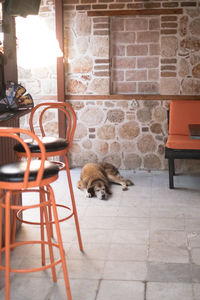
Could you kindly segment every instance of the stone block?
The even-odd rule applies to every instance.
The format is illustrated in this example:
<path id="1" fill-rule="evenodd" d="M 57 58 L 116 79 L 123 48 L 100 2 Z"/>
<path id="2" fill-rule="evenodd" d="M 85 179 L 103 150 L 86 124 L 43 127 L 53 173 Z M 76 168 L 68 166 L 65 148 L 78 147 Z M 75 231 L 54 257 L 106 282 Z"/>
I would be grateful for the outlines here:
<path id="1" fill-rule="evenodd" d="M 92 36 L 90 42 L 90 48 L 89 46 L 92 55 L 96 57 L 100 57 L 107 58 L 109 57 L 109 40 L 107 36 L 105 37 L 101 36 L 97 37 L 98 36 Z"/>
<path id="2" fill-rule="evenodd" d="M 109 89 L 110 85 L 109 82 L 109 78 L 94 78 L 90 83 L 88 89 L 95 94 L 107 94 L 109 93 Z"/>
<path id="3" fill-rule="evenodd" d="M 115 81 L 124 81 L 124 77 L 125 77 L 124 71 L 113 70 L 112 75 L 112 80 Z"/>
<path id="4" fill-rule="evenodd" d="M 111 28 L 112 32 L 115 31 L 124 31 L 124 19 L 123 19 L 119 17 L 112 17 L 111 20 Z"/>
<path id="5" fill-rule="evenodd" d="M 70 69 L 71 73 L 89 73 L 91 72 L 93 67 L 93 63 L 92 59 L 88 56 L 85 57 L 81 56 L 83 57 L 74 59 L 70 65 Z"/>
<path id="6" fill-rule="evenodd" d="M 137 32 L 137 43 L 153 43 L 157 42 L 158 44 L 160 35 L 158 31 L 146 31 L 144 32 Z"/>
<path id="7" fill-rule="evenodd" d="M 161 55 L 164 57 L 171 57 L 176 56 L 176 55 L 178 48 L 178 40 L 177 38 L 172 36 L 173 37 L 161 37 Z"/>
<path id="8" fill-rule="evenodd" d="M 113 60 L 113 68 L 122 69 L 131 69 L 135 68 L 136 63 L 136 59 L 132 57 L 122 57 L 124 58 L 119 57 L 115 57 Z"/>
<path id="9" fill-rule="evenodd" d="M 137 67 L 140 68 L 145 68 L 143 69 L 152 68 L 158 68 L 159 64 L 159 57 L 144 57 L 146 58 L 140 57 L 142 58 L 138 57 L 137 60 Z"/>
<path id="10" fill-rule="evenodd" d="M 133 32 L 114 32 L 112 37 L 114 42 L 118 44 L 122 43 L 125 44 L 131 44 L 135 42 L 135 33 Z"/>
<path id="11" fill-rule="evenodd" d="M 99 108 L 94 106 L 89 106 L 83 111 L 82 112 L 79 117 L 80 121 L 84 123 L 87 126 L 96 126 L 102 123 L 104 119 L 104 115 L 103 111 Z M 95 119 L 94 117 L 95 115 Z"/>
<path id="12" fill-rule="evenodd" d="M 160 44 L 151 44 L 150 43 L 149 48 L 150 55 L 160 55 Z"/>
<path id="13" fill-rule="evenodd" d="M 194 19 L 191 23 L 190 22 L 189 29 L 192 35 L 194 35 L 200 37 L 200 18 L 196 18 L 198 19 Z"/>
<path id="14" fill-rule="evenodd" d="M 188 17 L 189 16 L 184 16 L 180 18 L 179 25 L 179 33 L 182 37 L 186 35 L 187 33 Z"/>
<path id="15" fill-rule="evenodd" d="M 155 121 L 160 123 L 164 121 L 165 119 L 166 121 L 167 116 L 167 112 L 165 108 L 161 106 L 157 106 L 159 107 L 154 108 L 153 114 L 153 118 Z"/>
<path id="16" fill-rule="evenodd" d="M 156 148 L 156 144 L 154 138 L 153 139 L 152 135 L 148 134 L 144 134 L 140 136 L 137 142 L 137 146 L 138 150 L 142 153 L 154 152 Z"/>
<path id="17" fill-rule="evenodd" d="M 197 64 L 192 70 L 192 74 L 194 78 L 200 78 L 200 64 Z"/>
<path id="18" fill-rule="evenodd" d="M 128 121 L 130 122 L 127 122 L 120 126 L 118 132 L 120 138 L 125 139 L 132 139 L 138 136 L 140 131 L 139 127 L 137 122 L 133 121 Z"/>
<path id="19" fill-rule="evenodd" d="M 125 20 L 125 29 L 126 31 L 130 31 L 134 32 L 140 30 L 147 30 L 148 28 L 148 19 L 146 18 L 128 18 L 126 19 Z"/>
<path id="20" fill-rule="evenodd" d="M 126 49 L 124 45 L 120 45 L 114 44 L 112 46 L 112 55 L 115 56 L 125 56 L 125 49 Z"/>
<path id="21" fill-rule="evenodd" d="M 70 79 L 68 83 L 67 90 L 68 93 L 76 94 L 78 93 L 82 93 L 82 94 L 87 90 L 87 86 L 82 83 L 81 81 L 73 79 Z"/>
<path id="22" fill-rule="evenodd" d="M 97 130 L 97 135 L 99 139 L 106 140 L 110 140 L 115 138 L 115 126 L 113 125 L 103 125 L 102 127 Z"/>
<path id="23" fill-rule="evenodd" d="M 159 157 L 154 154 L 147 154 L 146 156 L 145 154 L 144 161 L 144 168 L 147 169 L 160 169 L 161 167 L 161 162 Z"/>
<path id="24" fill-rule="evenodd" d="M 86 126 L 85 126 L 81 123 L 79 122 L 77 125 L 74 137 L 74 140 L 79 140 L 86 136 L 87 136 L 87 130 Z"/>
<path id="25" fill-rule="evenodd" d="M 137 169 L 141 167 L 142 160 L 140 156 L 139 155 L 134 153 L 129 153 L 131 154 L 126 154 L 123 163 L 124 161 L 124 165 L 127 170 L 132 170 Z"/>
<path id="26" fill-rule="evenodd" d="M 139 122 L 143 122 L 142 123 L 151 121 L 151 116 L 152 118 L 151 110 L 147 107 L 145 107 L 141 109 L 138 109 L 136 115 L 137 113 L 137 118 Z"/>
<path id="27" fill-rule="evenodd" d="M 184 77 L 188 76 L 190 71 L 190 67 L 188 61 L 186 59 L 182 58 L 181 58 L 178 65 L 178 74 L 180 77 Z"/>
<path id="28" fill-rule="evenodd" d="M 148 54 L 148 46 L 146 45 L 128 45 L 127 48 L 127 56 L 144 56 Z"/>
<path id="29" fill-rule="evenodd" d="M 176 78 L 167 78 L 164 77 L 160 79 L 160 93 L 163 94 L 173 95 L 173 94 L 175 95 L 180 93 L 180 83 L 178 79 Z"/>
<path id="30" fill-rule="evenodd" d="M 86 14 L 80 13 L 78 15 L 77 13 L 76 19 L 76 23 L 75 21 L 76 27 L 75 25 L 76 34 L 79 36 L 87 36 L 91 34 L 91 20 Z M 87 5 L 83 5 L 82 7 L 86 6 Z"/>
<path id="31" fill-rule="evenodd" d="M 153 18 L 149 20 L 149 29 L 152 30 L 158 30 L 156 29 L 160 28 L 160 18 Z"/>
<path id="32" fill-rule="evenodd" d="M 196 38 L 192 37 L 191 38 L 187 38 L 182 40 L 180 44 L 182 48 L 191 50 L 198 51 L 200 50 L 200 40 Z"/>
<path id="33" fill-rule="evenodd" d="M 136 93 L 136 83 L 134 82 L 121 82 L 115 83 L 114 81 L 113 86 L 113 91 L 114 93 L 125 94 Z"/>
<path id="34" fill-rule="evenodd" d="M 138 82 L 138 92 L 141 93 L 148 93 L 152 94 L 153 93 L 157 93 L 155 94 L 159 93 L 159 84 L 156 82 Z"/>
<path id="35" fill-rule="evenodd" d="M 159 79 L 159 70 L 155 69 L 149 69 L 148 72 L 148 80 L 153 81 L 158 81 Z"/>
<path id="36" fill-rule="evenodd" d="M 126 71 L 126 81 L 143 81 L 147 80 L 147 70 L 135 70 L 131 71 Z"/>
<path id="37" fill-rule="evenodd" d="M 107 120 L 111 122 L 112 123 L 120 123 L 124 121 L 124 113 L 123 111 L 118 109 L 113 109 L 115 110 L 109 110 L 107 114 Z"/>
<path id="38" fill-rule="evenodd" d="M 199 95 L 200 93 L 200 80 L 198 79 L 188 78 L 184 78 L 182 84 L 182 88 L 183 94 Z"/>

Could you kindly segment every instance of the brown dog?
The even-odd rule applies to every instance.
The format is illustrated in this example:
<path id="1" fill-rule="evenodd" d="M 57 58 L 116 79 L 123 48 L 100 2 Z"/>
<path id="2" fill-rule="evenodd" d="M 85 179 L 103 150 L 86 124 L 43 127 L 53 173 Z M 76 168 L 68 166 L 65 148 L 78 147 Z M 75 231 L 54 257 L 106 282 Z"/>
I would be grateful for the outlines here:
<path id="1" fill-rule="evenodd" d="M 77 187 L 80 189 L 86 189 L 86 196 L 89 197 L 93 197 L 95 196 L 101 200 L 106 200 L 108 199 L 108 195 L 111 194 L 110 185 L 111 182 L 119 184 L 123 185 L 122 186 L 122 190 L 127 190 L 129 186 L 134 184 L 129 180 L 125 180 L 120 174 L 117 168 L 112 165 L 113 164 L 105 163 L 88 163 L 83 167 L 80 178 L 81 180 L 77 182 Z"/>

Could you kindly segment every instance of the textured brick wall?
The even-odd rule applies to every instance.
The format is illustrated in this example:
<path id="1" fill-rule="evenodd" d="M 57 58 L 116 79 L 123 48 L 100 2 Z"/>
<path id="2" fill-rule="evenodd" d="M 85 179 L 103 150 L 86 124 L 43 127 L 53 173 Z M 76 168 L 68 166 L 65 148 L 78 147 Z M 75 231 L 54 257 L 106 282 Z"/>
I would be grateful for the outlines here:
<path id="1" fill-rule="evenodd" d="M 128 93 L 133 95 L 137 93 L 186 94 L 200 95 L 200 15 L 198 7 L 198 1 L 158 1 L 137 0 L 133 1 L 105 0 L 63 0 L 64 8 L 64 47 L 65 79 L 66 95 L 103 95 Z M 109 98 L 104 100 L 90 100 L 71 101 L 78 118 L 78 122 L 73 147 L 70 156 L 71 166 L 80 166 L 89 161 L 106 161 L 114 163 L 118 167 L 128 169 L 163 169 L 168 167 L 164 157 L 164 147 L 167 136 L 167 115 L 168 101 L 129 101 L 121 99 L 111 100 Z M 43 101 L 56 99 L 56 88 L 52 89 L 51 83 L 56 79 L 55 69 L 47 67 L 47 77 L 43 76 L 43 70 L 20 70 L 20 78 L 30 89 L 36 101 Z M 183 8 L 183 15 L 168 15 L 140 17 L 88 17 L 86 12 L 91 10 L 138 9 L 150 9 L 152 8 Z M 54 5 L 53 1 L 44 0 L 41 9 L 40 16 L 48 22 L 54 15 Z M 195 165 L 190 161 L 178 161 L 178 168 L 187 169 Z M 41 90 L 41 75 L 47 88 L 46 93 Z M 125 30 L 120 30 L 123 23 Z"/>

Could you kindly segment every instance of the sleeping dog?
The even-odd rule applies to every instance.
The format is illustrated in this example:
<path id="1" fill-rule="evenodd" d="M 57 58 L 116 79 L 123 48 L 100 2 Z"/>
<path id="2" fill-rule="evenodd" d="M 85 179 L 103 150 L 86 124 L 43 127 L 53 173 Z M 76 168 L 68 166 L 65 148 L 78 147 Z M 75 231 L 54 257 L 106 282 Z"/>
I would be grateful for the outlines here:
<path id="1" fill-rule="evenodd" d="M 88 163 L 83 167 L 80 178 L 80 181 L 78 181 L 77 186 L 80 189 L 86 189 L 86 196 L 88 197 L 92 197 L 96 196 L 98 199 L 103 200 L 107 200 L 109 194 L 112 194 L 110 188 L 110 184 L 111 182 L 116 183 L 122 185 L 122 190 L 124 191 L 128 189 L 128 185 L 129 186 L 134 184 L 129 180 L 125 180 L 120 174 L 117 168 L 112 165 L 113 164 L 105 163 Z"/>

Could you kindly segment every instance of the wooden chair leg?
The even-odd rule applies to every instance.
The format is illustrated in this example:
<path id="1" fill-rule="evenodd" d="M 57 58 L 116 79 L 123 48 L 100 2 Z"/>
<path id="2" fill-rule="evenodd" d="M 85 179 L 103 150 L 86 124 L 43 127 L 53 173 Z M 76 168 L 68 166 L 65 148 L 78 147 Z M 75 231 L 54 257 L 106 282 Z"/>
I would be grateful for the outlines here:
<path id="1" fill-rule="evenodd" d="M 168 160 L 169 176 L 169 187 L 170 189 L 174 189 L 174 178 L 173 180 L 174 172 L 174 160 L 173 158 L 169 158 Z"/>

